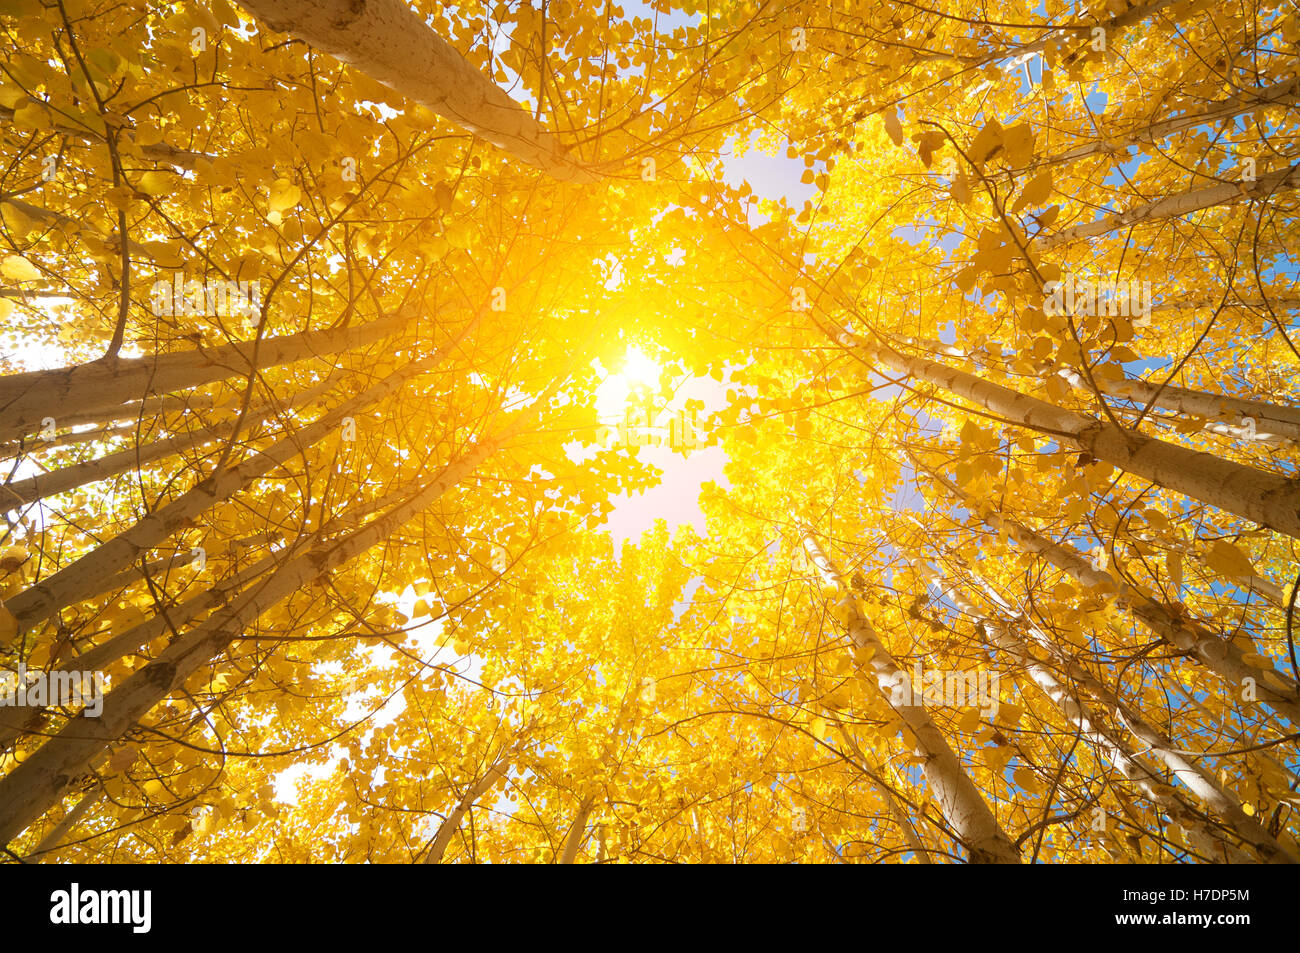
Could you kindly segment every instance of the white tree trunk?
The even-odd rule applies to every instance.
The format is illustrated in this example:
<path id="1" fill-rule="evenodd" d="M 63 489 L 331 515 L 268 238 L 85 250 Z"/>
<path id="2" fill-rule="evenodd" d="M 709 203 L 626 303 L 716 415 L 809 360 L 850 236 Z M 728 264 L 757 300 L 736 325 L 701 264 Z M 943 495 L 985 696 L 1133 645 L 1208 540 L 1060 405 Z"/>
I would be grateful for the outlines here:
<path id="1" fill-rule="evenodd" d="M 103 789 L 98 787 L 86 793 L 50 831 L 25 860 L 29 862 L 43 859 L 43 856 L 57 849 L 77 822 L 92 808 L 96 805 L 103 796 Z"/>
<path id="2" fill-rule="evenodd" d="M 1004 533 L 1022 547 L 1041 556 L 1071 577 L 1083 587 L 1114 594 L 1116 604 L 1127 610 L 1158 638 L 1182 652 L 1189 654 L 1220 676 L 1236 691 L 1249 679 L 1256 689 L 1258 697 L 1294 724 L 1300 725 L 1300 696 L 1293 681 L 1273 669 L 1264 670 L 1247 664 L 1239 647 L 1207 630 L 1192 620 L 1178 619 L 1166 608 L 1135 590 L 1122 580 L 1095 568 L 1078 551 L 1054 542 L 1020 523 L 993 512 L 984 513 L 952 483 L 932 469 L 923 468 L 960 503 L 967 505 L 993 530 Z M 1266 676 L 1276 679 L 1278 684 L 1272 685 Z"/>
<path id="3" fill-rule="evenodd" d="M 935 574 L 932 579 L 956 607 L 981 626 L 987 640 L 1019 664 L 1057 707 L 1125 777 L 1137 784 L 1145 794 L 1185 828 L 1197 823 L 1159 777 L 1138 759 L 1132 747 L 1092 714 L 1084 702 L 1033 656 L 1018 630 L 1027 626 L 1074 682 L 1087 688 L 1112 716 L 1169 769 L 1208 808 L 1222 816 L 1232 830 L 1267 863 L 1295 863 L 1294 859 L 1255 819 L 1245 814 L 1239 799 L 1218 784 L 1209 773 L 1183 755 L 1164 734 L 1128 709 L 1117 697 L 1060 652 L 1059 646 L 1025 619 L 1016 617 L 1010 626 L 986 617 L 959 589 L 943 584 Z"/>
<path id="4" fill-rule="evenodd" d="M 402 0 L 240 0 L 241 5 L 274 30 L 295 36 L 409 99 L 469 130 L 531 166 L 538 167 L 557 179 L 581 182 L 595 181 L 596 176 L 569 157 L 551 134 L 427 25 L 423 18 Z"/>
<path id="5" fill-rule="evenodd" d="M 175 436 L 131 447 L 97 458 L 63 467 L 0 486 L 0 507 L 17 507 L 128 472 L 135 472 L 148 463 L 166 459 L 185 450 L 196 448 L 228 436 L 234 431 L 237 418 L 231 419 Z M 247 423 L 267 419 L 281 413 L 306 406 L 337 385 L 341 375 L 332 375 L 329 379 L 283 402 L 264 403 L 250 409 L 242 422 Z"/>
<path id="6" fill-rule="evenodd" d="M 583 800 L 567 836 L 560 856 L 557 862 L 561 864 L 573 864 L 586 833 L 587 822 L 594 805 L 594 799 L 589 796 Z"/>
<path id="7" fill-rule="evenodd" d="M 1094 376 L 1098 391 L 1105 396 L 1131 400 L 1176 413 L 1192 414 L 1209 418 L 1204 429 L 1241 439 L 1281 444 L 1285 441 L 1300 443 L 1300 407 L 1247 398 L 1239 398 L 1170 384 L 1162 386 L 1140 379 L 1125 377 L 1115 379 Z M 1008 362 L 1001 352 L 1001 345 L 988 345 L 968 351 L 936 340 L 907 338 L 903 340 L 938 354 L 964 359 L 979 367 L 1008 370 Z M 1082 374 L 1072 368 L 1056 372 L 1060 378 L 1082 392 L 1091 395 L 1095 392 Z M 1214 417 L 1241 421 L 1249 417 L 1256 426 L 1215 423 Z"/>
<path id="8" fill-rule="evenodd" d="M 970 863 L 1021 863 L 1014 843 L 1002 830 L 993 814 L 943 735 L 935 726 L 923 704 L 899 705 L 894 709 L 911 731 L 917 742 L 917 753 L 925 758 L 923 772 L 943 815 L 970 852 Z M 824 551 L 810 532 L 804 535 L 805 548 L 826 584 L 840 595 L 840 605 L 847 615 L 850 636 L 855 646 L 869 653 L 868 672 L 887 699 L 908 676 L 898 666 L 860 610 L 852 593 L 832 559 Z"/>
<path id="9" fill-rule="evenodd" d="M 166 143 L 157 143 L 146 145 L 136 145 L 139 154 L 149 159 L 171 165 L 182 170 L 193 170 L 200 161 L 213 161 L 216 156 L 193 152 L 177 148 Z M 73 125 L 57 121 L 57 113 L 50 111 L 46 114 L 53 121 L 49 129 L 60 136 L 88 143 L 101 144 L 105 142 L 105 136 L 83 125 Z M 0 105 L 0 119 L 10 124 L 13 120 L 13 110 Z M 129 124 L 119 128 L 124 132 L 135 131 Z"/>
<path id="10" fill-rule="evenodd" d="M 317 546 L 381 508 L 385 501 L 378 499 L 352 507 L 344 517 L 332 520 L 310 535 L 296 540 L 284 551 L 273 552 L 227 577 L 211 584 L 198 593 L 174 605 L 156 607 L 156 614 L 52 667 L 51 671 L 91 671 L 105 668 L 125 656 L 137 652 L 169 631 L 181 629 L 204 613 L 225 605 L 250 583 L 267 573 L 292 554 L 310 546 Z M 7 719 L 0 713 L 0 751 L 8 750 L 23 733 L 33 730 L 44 709 L 22 709 L 29 715 L 19 720 Z M 191 561 L 187 554 L 159 561 L 167 566 Z M 237 542 L 251 544 L 255 537 Z"/>
<path id="11" fill-rule="evenodd" d="M 409 498 L 341 540 L 335 540 L 290 559 L 267 578 L 258 580 L 223 608 L 173 642 L 154 661 L 131 675 L 104 697 L 101 717 L 91 719 L 79 712 L 61 730 L 0 781 L 0 846 L 11 841 L 56 804 L 70 783 L 89 772 L 92 761 L 184 682 L 188 677 L 238 639 L 243 629 L 259 616 L 300 589 L 388 538 L 393 532 L 438 500 L 446 491 L 466 478 L 535 412 L 531 408 L 523 412 L 496 436 L 479 442 Z"/>
<path id="12" fill-rule="evenodd" d="M 1131 400 L 1177 413 L 1213 418 L 1228 418 L 1239 424 L 1245 417 L 1254 420 L 1257 437 L 1273 434 L 1300 443 L 1300 409 L 1264 401 L 1220 395 L 1174 385 L 1161 386 L 1147 381 L 1131 378 L 1112 379 L 1095 377 L 1098 389 L 1106 396 Z M 1086 379 L 1075 370 L 1058 371 L 1060 377 L 1081 391 L 1091 394 L 1092 390 Z"/>
<path id="13" fill-rule="evenodd" d="M 218 471 L 173 500 L 142 518 L 132 527 L 7 601 L 6 606 L 17 621 L 20 634 L 62 609 L 103 590 L 104 583 L 149 550 L 176 533 L 188 521 L 251 485 L 256 479 L 294 459 L 310 446 L 340 427 L 344 418 L 361 412 L 402 387 L 410 378 L 427 372 L 438 364 L 437 355 L 402 367 L 377 384 L 341 404 L 234 467 Z"/>
<path id="14" fill-rule="evenodd" d="M 1282 297 L 1271 299 L 1250 299 L 1242 300 L 1231 298 L 1226 301 L 1220 296 L 1209 298 L 1173 300 L 1154 305 L 1151 309 L 1152 313 L 1189 310 L 1214 309 L 1222 305 L 1227 309 L 1269 310 L 1288 311 L 1300 308 L 1300 298 Z"/>
<path id="15" fill-rule="evenodd" d="M 858 343 L 864 352 L 898 373 L 916 377 L 966 399 L 1018 425 L 1049 434 L 1098 459 L 1171 490 L 1300 539 L 1300 484 L 1286 477 L 1229 461 L 1220 457 L 1165 442 L 1029 396 L 936 361 L 904 355 L 888 347 L 874 348 L 855 335 L 847 334 L 844 343 Z"/>
<path id="16" fill-rule="evenodd" d="M 1124 212 L 1108 215 L 1091 222 L 1074 225 L 1051 235 L 1035 238 L 1031 247 L 1038 251 L 1045 251 L 1073 241 L 1096 237 L 1140 223 L 1178 217 L 1243 198 L 1265 198 L 1278 191 L 1292 189 L 1300 184 L 1300 165 L 1279 170 L 1258 176 L 1254 182 L 1239 182 L 1223 183 L 1170 196 L 1138 205 Z"/>
<path id="17" fill-rule="evenodd" d="M 922 842 L 911 819 L 902 808 L 887 784 L 877 782 L 876 787 L 885 799 L 887 808 L 891 817 L 903 833 L 908 844 L 919 861 L 924 864 L 933 864 L 931 853 Z M 881 773 L 881 766 L 863 751 L 843 724 L 837 722 L 836 726 L 846 743 L 857 757 L 873 771 L 877 773 Z"/>
<path id="18" fill-rule="evenodd" d="M 264 368 L 291 363 L 381 342 L 387 335 L 403 326 L 403 320 L 390 318 L 360 326 L 324 331 L 313 331 L 185 351 L 162 354 L 144 358 L 122 358 L 57 369 L 28 372 L 0 377 L 0 440 L 40 431 L 45 417 L 60 418 L 113 408 L 152 395 L 163 394 L 233 377 L 242 377 Z"/>
<path id="19" fill-rule="evenodd" d="M 459 828 L 464 815 L 478 798 L 486 794 L 507 771 L 509 764 L 510 747 L 508 747 L 480 778 L 472 784 L 453 810 L 443 821 L 423 861 L 426 864 L 438 864 Z"/>
<path id="20" fill-rule="evenodd" d="M 1066 164 L 1098 154 L 1121 155 L 1126 161 L 1128 149 L 1133 146 L 1159 140 L 1184 130 L 1251 112 L 1266 106 L 1294 103 L 1300 90 L 1300 77 L 1292 76 L 1266 87 L 1248 89 L 1235 96 L 1215 101 L 1172 118 L 1152 123 L 1116 137 L 1075 147 L 1064 152 L 1041 159 L 1013 174 L 1019 175 L 1042 167 Z"/>

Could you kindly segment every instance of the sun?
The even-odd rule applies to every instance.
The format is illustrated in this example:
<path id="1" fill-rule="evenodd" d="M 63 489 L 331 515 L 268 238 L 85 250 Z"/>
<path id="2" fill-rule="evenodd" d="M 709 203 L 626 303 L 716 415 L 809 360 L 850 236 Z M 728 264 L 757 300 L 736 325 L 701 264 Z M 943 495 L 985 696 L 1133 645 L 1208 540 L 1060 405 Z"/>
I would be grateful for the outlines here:
<path id="1" fill-rule="evenodd" d="M 647 388 L 652 391 L 657 390 L 662 366 L 638 346 L 630 346 L 626 351 L 620 368 L 607 376 L 597 390 L 597 407 L 604 420 L 621 419 L 630 402 L 638 391 Z"/>
<path id="2" fill-rule="evenodd" d="M 661 367 L 659 363 L 650 357 L 639 346 L 630 346 L 626 353 L 623 366 L 618 375 L 627 385 L 631 389 L 641 386 L 657 387 L 661 372 Z"/>

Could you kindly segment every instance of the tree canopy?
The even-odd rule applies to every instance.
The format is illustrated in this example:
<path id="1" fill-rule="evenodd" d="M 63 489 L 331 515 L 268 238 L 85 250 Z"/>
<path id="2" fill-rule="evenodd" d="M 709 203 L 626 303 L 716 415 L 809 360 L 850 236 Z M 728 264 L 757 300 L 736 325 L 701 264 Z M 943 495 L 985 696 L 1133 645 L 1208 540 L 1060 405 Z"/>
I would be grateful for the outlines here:
<path id="1" fill-rule="evenodd" d="M 0 846 L 13 862 L 1300 862 L 1300 664 L 1297 660 L 1300 240 L 1300 15 L 1294 3 L 1118 0 L 1097 4 L 791 2 L 304 0 L 0 0 L 0 494 Z M 659 521 L 637 539 L 615 542 L 608 519 L 693 456 L 721 461 L 698 495 L 700 523 Z M 67 690 L 95 676 L 107 686 L 97 700 Z M 635 352 L 649 379 L 624 371 Z"/>

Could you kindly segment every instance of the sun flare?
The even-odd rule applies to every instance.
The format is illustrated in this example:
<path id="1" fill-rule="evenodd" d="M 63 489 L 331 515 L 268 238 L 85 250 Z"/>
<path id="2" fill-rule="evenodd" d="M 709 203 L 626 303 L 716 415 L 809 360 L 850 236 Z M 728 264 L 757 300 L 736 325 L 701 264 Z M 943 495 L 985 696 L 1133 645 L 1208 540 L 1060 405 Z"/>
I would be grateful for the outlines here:
<path id="1" fill-rule="evenodd" d="M 625 356 L 623 366 L 618 375 L 630 389 L 639 386 L 654 387 L 658 385 L 661 371 L 661 365 L 649 356 L 639 346 L 629 346 Z"/>
<path id="2" fill-rule="evenodd" d="M 634 345 L 628 347 L 620 366 L 606 377 L 597 390 L 597 405 L 599 413 L 607 419 L 621 418 L 634 394 L 645 389 L 657 390 L 662 366 L 647 354 L 643 348 Z"/>

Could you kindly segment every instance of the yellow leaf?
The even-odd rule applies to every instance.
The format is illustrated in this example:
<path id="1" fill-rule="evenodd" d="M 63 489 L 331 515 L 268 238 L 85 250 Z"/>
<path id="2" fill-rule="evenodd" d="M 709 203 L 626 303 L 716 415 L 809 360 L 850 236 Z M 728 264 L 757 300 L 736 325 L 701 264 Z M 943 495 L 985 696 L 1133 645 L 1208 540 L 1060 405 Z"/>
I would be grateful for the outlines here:
<path id="1" fill-rule="evenodd" d="M 175 178 L 174 174 L 158 171 L 150 171 L 143 174 L 138 181 L 137 189 L 149 196 L 159 196 L 169 193 L 174 186 Z"/>
<path id="2" fill-rule="evenodd" d="M 222 25 L 237 29 L 240 24 L 239 16 L 233 6 L 224 0 L 212 0 L 210 5 L 213 14 Z"/>
<path id="3" fill-rule="evenodd" d="M 1059 215 L 1060 211 L 1060 205 L 1056 204 L 1051 206 L 1040 215 L 1035 216 L 1037 223 L 1041 228 L 1045 228 L 1051 225 Z"/>
<path id="4" fill-rule="evenodd" d="M 1008 746 L 1000 745 L 994 748 L 984 749 L 983 753 L 990 770 L 997 773 L 1002 772 L 1015 752 Z"/>
<path id="5" fill-rule="evenodd" d="M 270 210 L 274 212 L 282 212 L 297 205 L 301 197 L 301 190 L 286 179 L 277 179 L 271 187 L 269 205 Z"/>
<path id="6" fill-rule="evenodd" d="M 970 201 L 971 196 L 969 183 L 964 172 L 954 176 L 950 187 L 950 191 L 954 199 L 960 204 L 965 205 Z"/>
<path id="7" fill-rule="evenodd" d="M 0 215 L 7 227 L 21 237 L 26 236 L 38 228 L 38 224 L 13 205 L 6 203 L 0 206 Z"/>
<path id="8" fill-rule="evenodd" d="M 969 160 L 981 167 L 986 160 L 997 152 L 1001 150 L 1003 141 L 1003 129 L 996 120 L 991 120 L 979 131 L 968 150 Z"/>
<path id="9" fill-rule="evenodd" d="M 5 548 L 0 554 L 0 573 L 8 573 L 16 571 L 30 558 L 30 551 L 24 545 L 14 545 Z"/>
<path id="10" fill-rule="evenodd" d="M 848 692 L 844 691 L 837 691 L 827 696 L 824 700 L 825 705 L 829 708 L 837 711 L 841 711 L 850 707 L 851 703 L 851 698 Z"/>
<path id="11" fill-rule="evenodd" d="M 1236 545 L 1224 540 L 1214 542 L 1206 553 L 1205 560 L 1207 566 L 1218 575 L 1226 578 L 1249 577 L 1257 574 L 1249 557 Z"/>
<path id="12" fill-rule="evenodd" d="M 38 129 L 47 128 L 50 124 L 48 113 L 41 105 L 35 102 L 29 102 L 14 111 L 13 116 L 13 124 Z"/>
<path id="13" fill-rule="evenodd" d="M 1022 167 L 1029 164 L 1033 157 L 1034 135 L 1032 126 L 1026 123 L 1007 128 L 1004 132 L 1003 143 L 1007 158 L 1013 167 Z"/>
<path id="14" fill-rule="evenodd" d="M 1277 674 L 1272 668 L 1271 660 L 1263 658 L 1261 667 L 1264 669 L 1262 676 L 1263 681 L 1273 688 L 1282 691 L 1289 691 L 1290 687 L 1287 681 Z"/>
<path id="15" fill-rule="evenodd" d="M 9 645 L 17 635 L 17 621 L 13 614 L 5 606 L 0 606 L 0 647 L 5 647 Z"/>
<path id="16" fill-rule="evenodd" d="M 164 268 L 181 268 L 184 259 L 178 242 L 149 241 L 142 244 L 145 251 L 156 264 Z"/>
<path id="17" fill-rule="evenodd" d="M 163 141 L 165 129 L 157 126 L 145 126 L 133 129 L 133 137 L 136 144 L 140 146 L 150 146 L 159 144 Z"/>
<path id="18" fill-rule="evenodd" d="M 38 269 L 25 259 L 16 255 L 11 255 L 6 257 L 0 265 L 0 275 L 8 279 L 16 281 L 27 281 L 40 279 L 43 275 Z"/>
<path id="19" fill-rule="evenodd" d="M 959 289 L 966 293 L 970 293 L 975 287 L 978 270 L 975 266 L 971 265 L 964 268 L 954 276 L 954 282 Z"/>
<path id="20" fill-rule="evenodd" d="M 1165 556 L 1166 567 L 1171 583 L 1176 589 L 1181 589 L 1183 582 L 1183 563 L 1182 556 L 1178 553 L 1174 551 L 1170 551 Z"/>
<path id="21" fill-rule="evenodd" d="M 964 733 L 974 733 L 978 731 L 982 722 L 981 716 L 979 708 L 971 707 L 964 712 L 958 722 L 958 730 Z"/>
<path id="22" fill-rule="evenodd" d="M 1012 207 L 1012 212 L 1018 212 L 1024 208 L 1037 208 L 1043 205 L 1051 195 L 1052 187 L 1052 176 L 1050 170 L 1045 170 L 1025 185 L 1020 195 Z"/>
<path id="23" fill-rule="evenodd" d="M 897 146 L 901 146 L 903 142 L 903 130 L 896 111 L 893 107 L 888 107 L 883 111 L 884 126 L 887 133 Z"/>

